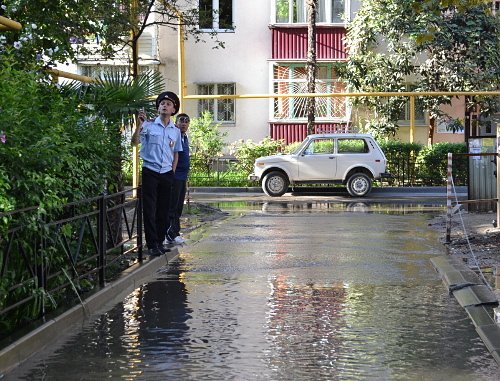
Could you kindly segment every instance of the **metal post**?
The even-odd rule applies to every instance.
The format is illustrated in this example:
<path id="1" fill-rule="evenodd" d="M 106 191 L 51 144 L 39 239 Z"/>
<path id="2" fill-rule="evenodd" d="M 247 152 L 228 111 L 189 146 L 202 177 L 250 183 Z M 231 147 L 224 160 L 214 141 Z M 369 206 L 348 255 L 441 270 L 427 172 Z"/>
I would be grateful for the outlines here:
<path id="1" fill-rule="evenodd" d="M 132 161 L 133 159 L 132 166 L 132 186 L 134 190 L 133 193 L 133 197 L 138 197 L 136 189 L 139 185 L 139 165 L 140 161 L 139 156 L 139 149 L 137 145 L 133 145 L 132 148 Z M 135 124 L 134 129 L 138 126 Z"/>
<path id="2" fill-rule="evenodd" d="M 102 288 L 105 284 L 105 263 L 106 241 L 106 204 L 105 197 L 103 194 L 98 200 L 98 207 L 99 211 L 98 218 L 98 262 L 99 272 L 98 270 L 99 278 L 99 283 Z"/>
<path id="3" fill-rule="evenodd" d="M 500 142 L 500 134 L 499 136 L 500 128 L 500 123 L 498 123 L 497 126 L 497 157 L 496 161 L 497 185 L 497 208 L 496 227 L 500 226 L 500 146 L 499 148 Z"/>
<path id="4" fill-rule="evenodd" d="M 452 187 L 452 158 L 453 154 L 448 152 L 448 159 L 447 182 L 447 209 L 446 232 L 446 243 L 451 243 L 451 227 L 452 209 L 451 205 Z"/>
<path id="5" fill-rule="evenodd" d="M 179 21 L 178 40 L 178 50 L 179 72 L 179 83 L 180 91 L 179 95 L 180 101 L 180 112 L 184 112 L 184 96 L 186 95 L 185 66 L 185 47 L 184 42 L 185 38 L 184 25 L 184 20 L 181 12 L 178 12 Z"/>
<path id="6" fill-rule="evenodd" d="M 39 276 L 38 283 L 38 287 L 47 290 L 47 280 L 48 276 L 47 271 L 47 264 L 46 252 L 47 247 L 46 242 L 47 242 L 45 232 L 46 215 L 44 212 L 41 216 L 41 222 L 42 226 L 41 231 L 41 239 L 39 248 L 40 250 L 39 255 L 41 256 L 40 260 L 40 264 L 38 276 Z M 46 312 L 46 293 L 44 292 L 42 296 L 42 303 L 40 313 L 40 317 L 44 316 Z M 34 267 L 37 268 L 36 262 Z"/>
<path id="7" fill-rule="evenodd" d="M 187 187 L 186 191 L 187 191 L 185 199 L 187 202 L 187 210 L 190 211 L 190 198 L 191 200 L 190 191 L 190 183 L 188 179 L 187 183 Z"/>
<path id="8" fill-rule="evenodd" d="M 143 226 L 142 203 L 142 188 L 140 185 L 137 189 L 137 242 L 138 256 L 138 260 L 140 263 L 143 259 Z"/>

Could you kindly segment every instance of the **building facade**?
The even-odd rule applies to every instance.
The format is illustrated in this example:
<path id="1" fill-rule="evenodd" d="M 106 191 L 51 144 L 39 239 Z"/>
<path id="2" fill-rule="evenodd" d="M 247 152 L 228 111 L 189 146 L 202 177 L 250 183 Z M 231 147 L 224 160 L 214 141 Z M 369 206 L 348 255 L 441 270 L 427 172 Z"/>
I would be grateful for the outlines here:
<path id="1" fill-rule="evenodd" d="M 211 29 L 207 29 L 207 33 L 213 30 L 218 31 L 218 38 L 225 43 L 225 49 L 214 49 L 207 34 L 206 43 L 196 43 L 188 39 L 185 44 L 186 94 L 191 95 L 203 95 L 232 94 L 242 95 L 257 94 L 294 94 L 307 93 L 306 63 L 308 50 L 306 0 L 259 0 L 247 2 L 233 0 L 225 2 L 226 11 L 231 7 L 232 28 L 219 28 L 216 16 Z M 203 111 L 208 110 L 215 115 L 215 122 L 221 122 L 220 130 L 229 132 L 228 141 L 251 139 L 258 142 L 266 136 L 291 142 L 303 140 L 307 133 L 307 98 L 295 97 L 291 98 L 256 98 L 213 100 L 186 100 L 184 109 L 188 114 L 200 116 Z M 317 56 L 318 68 L 316 93 L 334 93 L 347 91 L 345 85 L 338 79 L 331 63 L 348 59 L 342 41 L 346 32 L 343 14 L 350 16 L 356 11 L 350 0 L 321 0 L 319 4 L 317 19 Z M 316 98 L 316 131 L 347 131 L 351 129 L 351 110 L 345 98 L 325 98 Z M 177 79 L 176 45 L 161 43 L 174 37 L 173 31 L 166 31 L 159 41 L 162 53 L 172 59 L 164 68 L 165 78 Z M 221 1 L 211 1 L 215 11 L 221 6 Z M 171 81 L 172 86 L 178 86 L 177 82 Z"/>
<path id="2" fill-rule="evenodd" d="M 192 96 L 203 95 L 244 95 L 249 97 L 234 99 L 186 99 L 183 103 L 183 111 L 194 117 L 200 117 L 204 111 L 210 111 L 214 116 L 214 122 L 220 123 L 219 130 L 228 132 L 227 143 L 243 139 L 261 140 L 267 136 L 277 139 L 284 139 L 287 143 L 301 140 L 305 137 L 307 128 L 307 97 L 289 97 L 279 98 L 250 96 L 273 94 L 296 94 L 307 93 L 306 63 L 308 50 L 306 0 L 257 0 L 247 1 L 225 0 L 199 0 L 198 5 L 207 16 L 199 26 L 203 42 L 197 42 L 190 35 L 184 42 L 184 64 L 185 94 Z M 316 93 L 344 93 L 349 91 L 335 74 L 334 63 L 348 59 L 343 40 L 346 34 L 346 23 L 355 16 L 362 3 L 357 0 L 318 0 L 316 47 L 318 68 L 316 86 Z M 178 29 L 163 26 L 149 28 L 141 37 L 139 45 L 142 69 L 159 70 L 163 75 L 167 89 L 181 94 L 179 72 L 179 40 Z M 352 109 L 345 97 L 316 97 L 316 132 L 355 131 L 361 127 L 366 116 L 362 109 Z M 401 140 L 427 143 L 428 117 L 417 101 L 414 130 L 410 132 L 409 107 L 404 112 L 399 123 L 401 127 L 396 138 Z M 127 70 L 127 56 L 112 61 L 99 61 L 97 57 L 81 59 L 75 71 L 81 74 L 94 77 L 106 70 Z M 455 142 L 464 141 L 464 133 L 451 133 L 446 130 L 446 121 L 440 121 L 434 133 L 434 142 L 448 141 Z M 464 100 L 454 100 L 452 107 L 447 109 L 454 118 L 464 118 Z M 211 35 L 215 32 L 218 40 L 224 43 L 224 48 L 218 48 Z M 498 7 L 498 0 L 494 0 L 493 4 Z M 185 2 L 186 7 L 194 2 Z"/>

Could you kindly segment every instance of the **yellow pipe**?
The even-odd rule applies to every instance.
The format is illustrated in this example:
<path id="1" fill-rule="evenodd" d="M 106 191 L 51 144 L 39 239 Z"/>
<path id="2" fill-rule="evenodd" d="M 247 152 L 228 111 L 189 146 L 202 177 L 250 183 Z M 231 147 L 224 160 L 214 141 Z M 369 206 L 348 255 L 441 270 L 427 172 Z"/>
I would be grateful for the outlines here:
<path id="1" fill-rule="evenodd" d="M 23 26 L 19 23 L 15 21 L 9 19 L 2 16 L 0 16 L 0 30 L 5 31 L 21 30 Z"/>
<path id="2" fill-rule="evenodd" d="M 182 14 L 179 12 L 179 53 L 179 58 L 180 66 L 179 71 L 180 93 L 180 111 L 183 112 L 184 110 L 184 98 L 186 95 L 186 91 L 185 68 L 185 56 L 184 33 L 184 22 Z"/>
<path id="3" fill-rule="evenodd" d="M 47 73 L 51 74 L 56 77 L 61 77 L 65 78 L 72 79 L 88 83 L 94 83 L 95 79 L 81 75 L 66 72 L 56 69 L 49 69 L 48 68 Z"/>
<path id="4" fill-rule="evenodd" d="M 478 91 L 474 92 L 398 92 L 377 92 L 355 93 L 311 93 L 289 94 L 254 94 L 232 95 L 187 95 L 183 97 L 186 99 L 237 99 L 260 98 L 279 98 L 302 97 L 352 97 L 375 96 L 383 96 L 387 97 L 394 96 L 441 96 L 445 95 L 449 96 L 472 95 L 472 96 L 477 95 L 500 96 L 500 91 Z"/>

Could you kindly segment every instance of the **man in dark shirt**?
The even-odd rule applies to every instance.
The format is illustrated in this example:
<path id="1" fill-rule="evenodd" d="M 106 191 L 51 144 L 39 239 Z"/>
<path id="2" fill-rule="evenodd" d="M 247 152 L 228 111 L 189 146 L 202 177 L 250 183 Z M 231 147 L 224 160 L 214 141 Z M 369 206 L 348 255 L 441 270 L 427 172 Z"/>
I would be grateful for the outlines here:
<path id="1" fill-rule="evenodd" d="M 190 119 L 188 115 L 183 112 L 176 117 L 176 125 L 179 129 L 181 133 L 182 150 L 178 154 L 178 160 L 176 170 L 174 175 L 172 191 L 172 196 L 169 214 L 170 224 L 167 231 L 166 240 L 170 243 L 181 244 L 187 241 L 187 240 L 180 236 L 180 216 L 182 215 L 185 197 L 187 186 L 186 186 L 190 165 L 190 160 L 189 141 L 186 133 L 189 127 Z"/>

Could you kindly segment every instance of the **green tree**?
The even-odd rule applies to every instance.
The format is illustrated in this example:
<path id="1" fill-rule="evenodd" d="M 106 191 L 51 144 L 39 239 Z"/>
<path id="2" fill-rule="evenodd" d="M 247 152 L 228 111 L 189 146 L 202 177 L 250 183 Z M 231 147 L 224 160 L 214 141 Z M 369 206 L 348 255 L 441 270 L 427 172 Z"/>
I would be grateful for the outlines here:
<path id="1" fill-rule="evenodd" d="M 491 13 L 491 5 L 470 1 L 460 2 L 460 6 L 456 6 L 451 3 L 429 1 L 418 4 L 411 0 L 397 1 L 366 0 L 349 27 L 347 42 L 350 57 L 345 67 L 341 68 L 341 75 L 354 90 L 366 92 L 394 92 L 407 91 L 407 85 L 411 82 L 417 91 L 470 91 L 474 90 L 481 91 L 493 90 L 499 82 L 500 72 L 498 66 L 500 55 L 499 19 Z M 408 99 L 402 97 L 359 97 L 354 101 L 365 105 L 374 112 L 375 119 L 369 122 L 371 128 L 384 134 L 395 133 L 399 126 L 397 122 Z M 438 105 L 451 103 L 451 97 L 426 97 L 425 101 L 432 119 L 442 115 Z M 476 98 L 469 101 L 483 105 L 483 112 L 493 113 L 495 108 L 495 101 L 483 98 Z"/>
<path id="2" fill-rule="evenodd" d="M 106 58 L 113 58 L 119 52 L 129 49 L 134 75 L 138 75 L 138 42 L 145 29 L 150 26 L 164 26 L 176 28 L 182 25 L 185 36 L 192 36 L 197 42 L 207 35 L 198 29 L 200 15 L 195 1 L 162 0 L 109 0 L 89 1 L 67 0 L 50 1 L 12 0 L 0 7 L 0 15 L 21 23 L 24 28 L 20 31 L 10 32 L 6 34 L 3 42 L 16 47 L 19 51 L 20 63 L 42 58 L 47 66 L 53 66 L 56 62 L 75 61 L 78 55 L 96 55 Z M 207 33 L 215 41 L 217 47 L 222 47 L 223 43 L 217 39 L 218 33 Z"/>
<path id="3" fill-rule="evenodd" d="M 201 118 L 193 118 L 191 121 L 189 131 L 191 148 L 192 166 L 194 170 L 199 169 L 209 177 L 211 173 L 213 160 L 214 158 L 222 156 L 223 149 L 229 145 L 224 142 L 224 138 L 228 135 L 227 131 L 223 133 L 218 130 L 219 123 L 214 125 L 213 120 L 213 116 L 209 111 L 204 111 Z"/>

